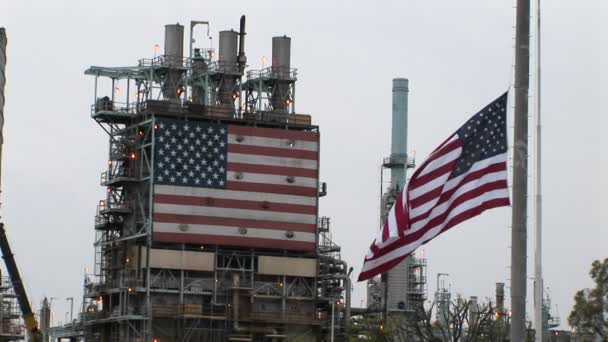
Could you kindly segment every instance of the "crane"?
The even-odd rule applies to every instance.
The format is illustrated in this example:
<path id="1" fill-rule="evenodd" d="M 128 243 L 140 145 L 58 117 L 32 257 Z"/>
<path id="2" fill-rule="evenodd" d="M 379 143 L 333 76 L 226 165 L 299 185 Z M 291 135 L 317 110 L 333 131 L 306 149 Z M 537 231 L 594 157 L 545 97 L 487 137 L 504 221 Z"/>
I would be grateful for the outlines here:
<path id="1" fill-rule="evenodd" d="M 40 332 L 38 323 L 32 310 L 17 266 L 7 238 L 4 223 L 0 222 L 0 249 L 2 253 L 4 261 L 12 283 L 28 333 L 29 341 L 34 342 L 39 342 L 43 340 Z"/>

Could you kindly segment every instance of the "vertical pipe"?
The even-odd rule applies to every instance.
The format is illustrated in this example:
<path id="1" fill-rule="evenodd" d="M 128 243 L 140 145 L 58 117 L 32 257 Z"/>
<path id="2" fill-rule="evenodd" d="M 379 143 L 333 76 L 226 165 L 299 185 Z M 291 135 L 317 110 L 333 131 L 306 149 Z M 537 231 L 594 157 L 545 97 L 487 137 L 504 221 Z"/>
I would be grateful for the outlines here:
<path id="1" fill-rule="evenodd" d="M 528 167 L 528 110 L 530 42 L 530 0 L 517 0 L 515 55 L 514 114 L 514 145 L 513 168 L 512 240 L 511 261 L 511 288 L 512 324 L 510 328 L 511 340 L 515 342 L 525 341 L 526 331 L 525 319 L 526 315 L 527 245 L 527 203 L 528 189 L 527 185 Z"/>
<path id="2" fill-rule="evenodd" d="M 536 87 L 535 91 L 536 99 L 535 103 L 536 107 L 536 111 L 535 167 L 536 171 L 535 184 L 535 250 L 535 278 L 534 298 L 535 312 L 534 316 L 536 333 L 535 338 L 536 342 L 541 342 L 545 341 L 545 328 L 543 310 L 543 289 L 544 287 L 542 273 L 542 199 L 541 166 L 541 29 L 541 9 L 540 11 L 541 0 L 536 0 L 536 79 Z"/>
<path id="3" fill-rule="evenodd" d="M 6 54 L 7 38 L 5 30 L 3 27 L 0 27 L 0 185 L 1 187 L 2 155 L 3 135 L 4 115 L 5 93 L 6 76 L 5 72 L 6 62 Z"/>

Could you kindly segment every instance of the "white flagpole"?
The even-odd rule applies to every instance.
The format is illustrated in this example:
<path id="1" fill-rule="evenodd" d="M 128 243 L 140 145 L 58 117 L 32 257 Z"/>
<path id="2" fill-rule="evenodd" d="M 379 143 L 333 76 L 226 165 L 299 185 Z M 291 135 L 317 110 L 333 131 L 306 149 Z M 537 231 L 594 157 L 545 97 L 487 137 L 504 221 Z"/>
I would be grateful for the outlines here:
<path id="1" fill-rule="evenodd" d="M 535 309 L 534 319 L 535 323 L 535 342 L 544 342 L 546 339 L 544 328 L 543 305 L 543 288 L 542 265 L 542 217 L 541 158 L 541 5 L 541 0 L 536 0 L 536 78 L 535 76 L 536 83 L 535 96 L 536 94 L 535 109 L 536 114 L 535 165 L 536 176 L 535 179 L 535 261 L 535 287 L 534 291 L 535 295 L 534 301 Z"/>

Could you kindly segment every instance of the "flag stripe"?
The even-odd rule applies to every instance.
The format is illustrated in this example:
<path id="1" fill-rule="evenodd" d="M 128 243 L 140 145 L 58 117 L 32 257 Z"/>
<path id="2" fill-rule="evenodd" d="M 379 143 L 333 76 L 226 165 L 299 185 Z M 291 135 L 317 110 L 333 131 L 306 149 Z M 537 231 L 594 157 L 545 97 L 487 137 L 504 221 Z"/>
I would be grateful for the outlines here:
<path id="1" fill-rule="evenodd" d="M 172 195 L 155 194 L 155 203 L 187 205 L 194 206 L 215 207 L 250 210 L 261 210 L 273 212 L 279 212 L 301 214 L 316 214 L 316 206 L 311 206 L 297 205 L 273 202 L 261 201 L 253 201 L 233 199 L 218 199 L 210 197 L 177 196 Z"/>
<path id="2" fill-rule="evenodd" d="M 228 144 L 228 153 L 249 154 L 259 156 L 284 157 L 291 158 L 313 160 L 318 160 L 318 151 L 311 151 L 301 150 L 286 148 L 280 148 L 261 146 L 250 145 Z"/>
<path id="3" fill-rule="evenodd" d="M 252 248 L 279 249 L 310 251 L 315 251 L 315 243 L 310 242 L 281 240 L 277 239 L 268 239 L 244 237 L 216 235 L 193 234 L 162 232 L 154 232 L 153 237 L 155 241 L 178 243 L 206 244 L 215 245 L 238 246 L 246 246 Z"/>
<path id="4" fill-rule="evenodd" d="M 234 134 L 228 134 L 228 144 L 260 146 L 278 148 L 288 148 L 292 150 L 318 151 L 320 145 L 315 141 L 307 141 L 287 139 L 281 139 L 250 136 L 245 136 Z"/>
<path id="5" fill-rule="evenodd" d="M 247 227 L 257 228 L 272 229 L 285 231 L 316 232 L 316 224 L 311 224 L 265 220 L 242 219 L 229 217 L 219 217 L 195 215 L 190 215 L 167 213 L 154 213 L 154 222 L 175 223 L 195 224 L 204 225 L 224 225 L 240 227 L 249 226 Z"/>
<path id="6" fill-rule="evenodd" d="M 282 139 L 298 140 L 314 142 L 319 142 L 319 132 L 309 132 L 290 130 L 268 128 L 264 128 L 248 126 L 229 125 L 228 128 L 228 134 L 233 134 L 247 136 L 251 136 Z"/>
<path id="7" fill-rule="evenodd" d="M 318 193 L 318 189 L 316 188 L 298 186 L 284 185 L 269 184 L 246 182 L 237 182 L 229 181 L 227 188 L 231 190 L 261 192 L 279 194 L 302 196 L 317 197 Z"/>
<path id="8" fill-rule="evenodd" d="M 317 178 L 287 176 L 283 175 L 273 175 L 254 173 L 242 172 L 228 171 L 227 178 L 230 182 L 246 182 L 267 184 L 291 186 L 309 187 L 315 189 L 318 187 Z"/>
<path id="9" fill-rule="evenodd" d="M 292 176 L 297 177 L 303 177 L 316 178 L 318 173 L 317 169 L 307 169 L 292 167 L 286 167 L 267 165 L 263 165 L 240 163 L 232 162 L 228 161 L 228 171 L 257 173 L 261 174 L 276 175 Z"/>
<path id="10" fill-rule="evenodd" d="M 239 237 L 256 238 L 278 240 L 285 240 L 286 238 L 285 231 L 271 229 L 253 228 L 246 226 L 239 227 L 235 226 L 215 226 L 205 225 L 189 224 L 181 229 L 187 229 L 183 233 L 193 234 L 216 235 L 221 235 L 231 237 Z M 302 232 L 294 232 L 293 237 L 288 240 L 293 241 L 297 241 L 314 243 L 316 241 L 316 237 L 314 233 Z M 180 231 L 179 224 L 173 223 L 158 223 L 155 230 L 157 232 L 171 232 Z"/>
<path id="11" fill-rule="evenodd" d="M 237 191 L 221 189 L 200 188 L 165 185 L 155 185 L 154 190 L 156 194 L 160 194 L 182 196 L 188 196 L 221 199 L 238 199 L 252 201 L 265 201 L 308 206 L 312 206 L 316 207 L 317 199 L 312 197 L 275 194 L 258 192 L 242 191 Z"/>
<path id="12" fill-rule="evenodd" d="M 193 215 L 237 218 L 241 219 L 264 220 L 283 222 L 289 222 L 309 224 L 316 224 L 316 215 L 276 212 L 272 212 L 261 210 L 250 210 L 226 208 L 207 207 L 203 206 L 173 204 L 155 203 L 154 207 L 154 211 L 158 213 L 168 213 L 188 215 Z"/>
<path id="13" fill-rule="evenodd" d="M 260 156 L 247 154 L 235 153 L 228 153 L 228 162 L 240 163 L 247 164 L 271 166 L 286 167 L 308 169 L 313 170 L 317 170 L 318 162 L 314 160 L 281 157 L 265 156 Z"/>

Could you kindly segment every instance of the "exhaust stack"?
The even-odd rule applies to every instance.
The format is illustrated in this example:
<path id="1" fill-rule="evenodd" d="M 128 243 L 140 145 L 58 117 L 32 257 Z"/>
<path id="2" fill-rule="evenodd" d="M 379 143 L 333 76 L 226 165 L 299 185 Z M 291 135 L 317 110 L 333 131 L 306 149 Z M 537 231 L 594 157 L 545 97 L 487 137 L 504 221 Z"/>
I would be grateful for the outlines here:
<path id="1" fill-rule="evenodd" d="M 178 68 L 183 66 L 183 53 L 184 27 L 178 23 L 173 25 L 165 25 L 165 34 L 164 57 L 163 64 L 171 68 Z M 176 70 L 170 70 L 165 77 L 162 90 L 164 99 L 168 100 L 179 101 L 181 95 L 183 91 L 181 85 L 182 71 L 174 69 Z"/>

